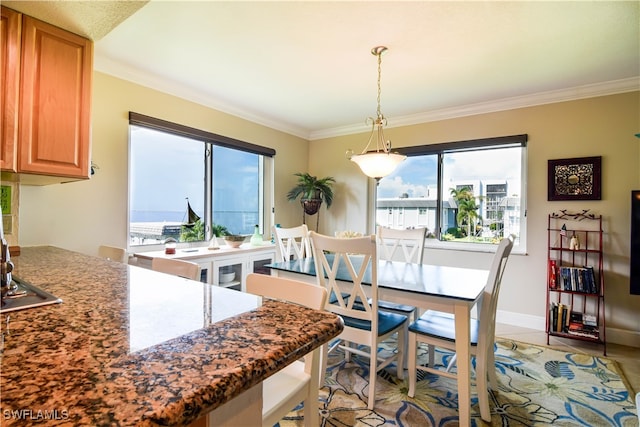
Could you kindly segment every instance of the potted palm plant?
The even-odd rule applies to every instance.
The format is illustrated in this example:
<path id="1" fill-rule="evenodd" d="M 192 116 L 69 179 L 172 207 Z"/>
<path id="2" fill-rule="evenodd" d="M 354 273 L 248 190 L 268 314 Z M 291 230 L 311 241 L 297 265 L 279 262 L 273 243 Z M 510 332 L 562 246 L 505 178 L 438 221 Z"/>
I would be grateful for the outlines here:
<path id="1" fill-rule="evenodd" d="M 289 201 L 295 201 L 299 196 L 301 205 L 303 209 L 303 223 L 305 223 L 305 215 L 313 215 L 317 213 L 324 200 L 328 209 L 331 205 L 334 197 L 333 186 L 335 179 L 331 177 L 318 178 L 307 173 L 297 173 L 293 175 L 298 177 L 297 184 L 288 192 L 287 197 Z"/>

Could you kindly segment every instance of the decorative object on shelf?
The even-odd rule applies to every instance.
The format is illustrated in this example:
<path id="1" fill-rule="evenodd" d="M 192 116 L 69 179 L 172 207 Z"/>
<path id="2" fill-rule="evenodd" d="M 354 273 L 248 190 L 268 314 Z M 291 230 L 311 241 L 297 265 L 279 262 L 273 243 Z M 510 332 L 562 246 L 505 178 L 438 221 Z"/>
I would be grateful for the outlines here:
<path id="1" fill-rule="evenodd" d="M 225 235 L 223 238 L 227 246 L 231 247 L 232 248 L 239 248 L 246 239 L 247 236 L 241 235 Z"/>
<path id="2" fill-rule="evenodd" d="M 324 200 L 328 209 L 331 205 L 334 197 L 333 186 L 335 179 L 329 176 L 320 179 L 307 173 L 297 173 L 293 175 L 298 176 L 298 183 L 288 192 L 287 197 L 289 201 L 294 201 L 301 196 L 300 202 L 303 209 L 303 224 L 306 224 L 306 215 L 313 215 L 319 212 L 319 208 Z M 319 223 L 319 215 L 318 213 L 316 231 Z"/>
<path id="3" fill-rule="evenodd" d="M 569 200 L 601 200 L 601 156 L 589 157 L 566 159 L 548 160 L 548 201 Z"/>
<path id="4" fill-rule="evenodd" d="M 177 241 L 173 238 L 170 237 L 165 240 L 165 254 L 174 254 L 176 253 Z"/>
<path id="5" fill-rule="evenodd" d="M 260 233 L 259 226 L 260 225 L 256 224 L 254 230 L 254 232 L 250 239 L 250 244 L 253 246 L 262 246 L 263 242 L 263 239 L 261 234 Z"/>
<path id="6" fill-rule="evenodd" d="M 570 244 L 570 250 L 579 250 L 580 248 L 580 244 L 578 236 L 574 233 L 575 234 L 571 237 Z"/>
<path id="7" fill-rule="evenodd" d="M 547 307 L 548 311 L 546 329 L 548 345 L 550 336 L 583 340 L 602 344 L 606 356 L 603 243 L 602 216 L 591 214 L 588 208 L 579 212 L 570 212 L 564 210 L 548 214 L 547 282 Z M 568 235 L 572 237 L 567 243 Z"/>
<path id="8" fill-rule="evenodd" d="M 352 161 L 358 165 L 364 174 L 377 180 L 392 173 L 399 164 L 406 159 L 405 155 L 391 152 L 391 142 L 384 137 L 384 128 L 387 124 L 387 120 L 382 113 L 380 105 L 381 89 L 381 58 L 383 53 L 388 50 L 386 46 L 377 46 L 372 49 L 371 53 L 378 58 L 377 101 L 377 112 L 375 118 L 371 117 L 367 118 L 366 122 L 371 124 L 371 133 L 367 144 L 361 154 L 356 155 L 350 150 L 347 151 L 347 157 Z M 376 143 L 376 151 L 367 151 L 375 137 Z"/>

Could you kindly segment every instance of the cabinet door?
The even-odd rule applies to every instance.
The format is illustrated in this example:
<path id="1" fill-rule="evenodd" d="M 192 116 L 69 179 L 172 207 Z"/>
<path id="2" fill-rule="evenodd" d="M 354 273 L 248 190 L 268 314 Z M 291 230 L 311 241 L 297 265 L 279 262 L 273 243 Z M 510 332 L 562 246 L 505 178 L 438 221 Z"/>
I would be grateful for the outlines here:
<path id="1" fill-rule="evenodd" d="M 201 274 L 199 279 L 202 283 L 206 283 L 211 284 L 213 279 L 212 268 L 212 261 L 191 260 L 192 262 L 196 262 L 201 268 Z"/>
<path id="2" fill-rule="evenodd" d="M 270 269 L 265 267 L 265 265 L 270 264 L 274 262 L 275 255 L 275 251 L 271 251 L 267 252 L 249 256 L 249 265 L 248 272 L 252 272 L 257 273 L 270 275 Z"/>
<path id="3" fill-rule="evenodd" d="M 212 284 L 218 286 L 244 291 L 243 280 L 245 274 L 245 268 L 246 258 L 240 256 L 224 259 L 214 259 L 213 266 Z"/>
<path id="4" fill-rule="evenodd" d="M 0 85 L 2 96 L 0 100 L 0 169 L 17 172 L 18 105 L 19 74 L 20 72 L 21 14 L 2 6 L 1 11 L 0 36 Z"/>
<path id="5" fill-rule="evenodd" d="M 39 174 L 85 178 L 89 178 L 90 154 L 90 115 L 93 45 L 89 40 L 24 15 L 22 33 L 22 55 L 19 146 L 19 171 Z"/>

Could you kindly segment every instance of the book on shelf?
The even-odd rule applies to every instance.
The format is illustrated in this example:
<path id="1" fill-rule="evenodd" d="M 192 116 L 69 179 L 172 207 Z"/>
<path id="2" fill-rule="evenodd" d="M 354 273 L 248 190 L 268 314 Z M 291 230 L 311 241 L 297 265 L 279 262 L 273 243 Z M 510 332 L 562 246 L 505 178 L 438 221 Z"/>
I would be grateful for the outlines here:
<path id="1" fill-rule="evenodd" d="M 599 338 L 599 328 L 596 326 L 591 326 L 580 323 L 571 322 L 566 332 L 571 335 L 597 339 Z"/>
<path id="2" fill-rule="evenodd" d="M 572 315 L 571 306 L 567 304 L 559 303 L 552 302 L 551 305 L 549 314 L 550 318 L 550 331 L 557 332 L 563 332 L 567 330 L 571 321 Z"/>
<path id="3" fill-rule="evenodd" d="M 558 285 L 558 277 L 557 264 L 556 260 L 550 259 L 549 260 L 548 273 L 549 277 L 548 278 L 549 288 L 552 289 L 557 289 Z"/>
<path id="4" fill-rule="evenodd" d="M 560 266 L 558 269 L 559 273 L 557 278 L 556 287 L 562 290 L 595 294 L 599 293 L 594 269 L 592 266 L 578 267 L 567 267 Z"/>
<path id="5" fill-rule="evenodd" d="M 570 311 L 568 323 L 564 332 L 565 332 L 571 335 L 596 339 L 599 339 L 599 329 L 597 323 L 597 316 L 574 311 Z"/>

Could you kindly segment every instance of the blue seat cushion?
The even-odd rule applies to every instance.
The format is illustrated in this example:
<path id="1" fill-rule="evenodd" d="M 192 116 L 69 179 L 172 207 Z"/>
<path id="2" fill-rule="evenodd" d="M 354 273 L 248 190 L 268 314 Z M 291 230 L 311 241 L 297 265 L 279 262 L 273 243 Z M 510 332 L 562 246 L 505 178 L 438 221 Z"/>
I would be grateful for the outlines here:
<path id="1" fill-rule="evenodd" d="M 407 321 L 407 316 L 393 313 L 378 311 L 378 336 L 383 335 L 395 329 Z M 345 326 L 346 326 L 369 331 L 371 330 L 371 321 L 363 320 L 346 316 L 342 316 L 344 321 Z"/>
<path id="2" fill-rule="evenodd" d="M 382 300 L 378 300 L 378 309 L 393 311 L 408 315 L 410 315 L 416 311 L 416 307 L 409 305 L 394 303 Z M 369 300 L 370 305 L 372 300 Z"/>
<path id="3" fill-rule="evenodd" d="M 408 327 L 409 331 L 415 333 L 445 340 L 455 343 L 455 322 L 453 314 L 431 310 L 430 309 Z M 477 346 L 479 330 L 479 321 L 476 319 L 471 319 L 470 324 L 470 331 L 471 345 Z"/>

